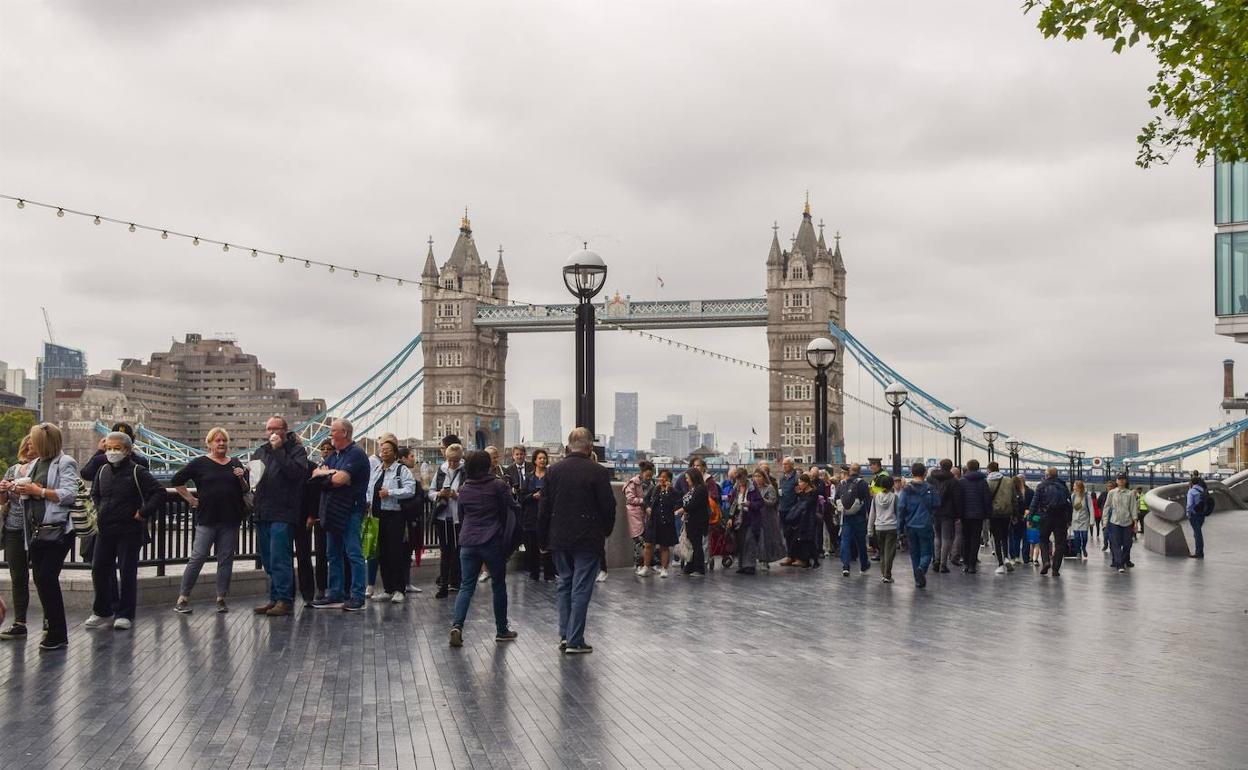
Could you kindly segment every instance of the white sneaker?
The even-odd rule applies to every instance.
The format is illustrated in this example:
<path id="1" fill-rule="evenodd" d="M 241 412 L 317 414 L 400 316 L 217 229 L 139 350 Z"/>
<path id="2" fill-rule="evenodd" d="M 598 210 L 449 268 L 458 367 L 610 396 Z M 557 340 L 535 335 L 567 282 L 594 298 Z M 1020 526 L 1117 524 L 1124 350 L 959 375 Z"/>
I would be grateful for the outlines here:
<path id="1" fill-rule="evenodd" d="M 604 570 L 600 570 L 596 578 L 596 582 L 600 583 L 606 581 L 608 577 L 608 573 Z"/>
<path id="2" fill-rule="evenodd" d="M 390 600 L 393 603 L 401 603 L 405 601 L 405 596 L 403 592 L 396 591 L 391 595 Z"/>
<path id="3" fill-rule="evenodd" d="M 659 578 L 665 578 L 669 577 L 668 569 L 662 568 L 659 573 Z"/>
<path id="4" fill-rule="evenodd" d="M 132 628 L 132 623 L 128 618 L 119 617 L 114 620 L 113 627 L 116 630 L 128 630 Z"/>
<path id="5" fill-rule="evenodd" d="M 374 597 L 374 588 L 375 587 L 371 586 L 366 587 L 365 596 L 366 599 L 370 599 Z"/>
<path id="6" fill-rule="evenodd" d="M 108 619 L 104 617 L 93 614 L 92 613 L 84 623 L 84 626 L 88 628 L 95 628 L 104 625 Z"/>
<path id="7" fill-rule="evenodd" d="M 423 591 L 422 589 L 409 583 L 406 587 L 406 593 L 422 593 Z"/>
<path id="8" fill-rule="evenodd" d="M 1004 564 L 996 568 L 995 574 L 999 575 L 1006 574 L 1007 570 Z"/>
<path id="9" fill-rule="evenodd" d="M 487 571 L 478 578 L 478 583 L 482 583 L 486 582 L 490 580 L 490 575 Z"/>
<path id="10" fill-rule="evenodd" d="M 654 572 L 651 568 L 647 567 L 640 567 L 637 571 L 637 575 L 642 577 L 646 577 L 650 576 Z"/>

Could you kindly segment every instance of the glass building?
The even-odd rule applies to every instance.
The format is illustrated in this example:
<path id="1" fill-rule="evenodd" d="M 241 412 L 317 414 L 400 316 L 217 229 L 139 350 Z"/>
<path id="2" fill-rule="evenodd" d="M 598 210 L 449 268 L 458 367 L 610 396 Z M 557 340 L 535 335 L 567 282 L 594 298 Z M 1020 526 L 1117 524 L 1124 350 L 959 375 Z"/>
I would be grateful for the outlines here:
<path id="1" fill-rule="evenodd" d="M 87 367 L 85 353 L 80 350 L 45 342 L 42 357 L 37 360 L 37 377 L 39 401 L 38 408 L 41 416 L 43 413 L 44 393 L 47 382 L 54 379 L 82 379 L 86 377 Z"/>
<path id="2" fill-rule="evenodd" d="M 1227 163 L 1217 162 L 1215 166 L 1215 223 L 1217 230 L 1215 237 L 1215 326 L 1217 333 L 1233 337 L 1239 342 L 1248 342 L 1248 162 Z"/>

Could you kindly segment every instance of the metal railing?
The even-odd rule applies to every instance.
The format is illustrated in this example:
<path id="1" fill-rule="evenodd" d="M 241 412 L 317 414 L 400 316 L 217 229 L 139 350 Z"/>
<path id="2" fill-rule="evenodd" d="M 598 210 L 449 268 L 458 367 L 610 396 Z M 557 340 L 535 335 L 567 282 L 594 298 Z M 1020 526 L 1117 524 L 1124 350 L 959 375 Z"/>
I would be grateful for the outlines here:
<path id="1" fill-rule="evenodd" d="M 148 540 L 140 550 L 139 567 L 155 567 L 158 576 L 165 576 L 168 565 L 183 565 L 189 562 L 195 531 L 194 515 L 188 503 L 171 489 L 167 489 L 165 502 L 158 516 L 147 522 Z M 249 519 L 240 524 L 240 536 L 233 561 L 253 561 L 256 567 L 260 567 L 255 524 Z M 436 527 L 430 512 L 430 505 L 427 500 L 422 500 L 422 520 L 424 549 L 428 551 L 437 545 Z M 80 557 L 82 538 L 78 537 L 66 558 L 64 569 L 89 570 L 92 565 Z M 313 555 L 320 559 L 321 554 L 315 550 L 315 538 L 313 538 Z M 0 562 L 0 567 L 7 568 L 6 560 Z"/>

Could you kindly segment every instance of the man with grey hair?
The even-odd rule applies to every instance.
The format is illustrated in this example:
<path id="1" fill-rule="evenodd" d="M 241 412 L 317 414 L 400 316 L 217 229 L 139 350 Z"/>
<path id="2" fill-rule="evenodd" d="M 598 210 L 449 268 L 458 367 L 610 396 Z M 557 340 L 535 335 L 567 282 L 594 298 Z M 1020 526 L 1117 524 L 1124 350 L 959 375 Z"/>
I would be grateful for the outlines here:
<path id="1" fill-rule="evenodd" d="M 1040 516 L 1040 546 L 1042 561 L 1041 575 L 1048 575 L 1051 569 L 1053 577 L 1059 577 L 1066 546 L 1067 532 L 1072 516 L 1072 507 L 1069 490 L 1060 478 L 1056 467 L 1049 467 L 1046 471 L 1045 478 L 1038 486 L 1032 501 L 1031 509 L 1024 512 L 1028 515 L 1034 512 Z"/>
<path id="2" fill-rule="evenodd" d="M 256 521 L 257 543 L 262 565 L 270 581 L 269 600 L 253 609 L 254 614 L 273 617 L 291 615 L 294 601 L 295 579 L 292 566 L 296 534 L 302 523 L 300 519 L 303 491 L 309 472 L 306 449 L 289 427 L 284 417 L 276 414 L 267 420 L 265 426 L 266 441 L 253 453 L 252 459 L 261 463 L 264 468 L 254 489 L 254 513 Z"/>
<path id="3" fill-rule="evenodd" d="M 569 654 L 591 653 L 593 648 L 585 642 L 586 615 L 599 565 L 600 553 L 615 524 L 616 506 L 608 470 L 592 459 L 592 435 L 586 428 L 578 427 L 568 437 L 568 455 L 550 468 L 546 475 L 538 517 L 538 539 L 543 552 L 552 551 L 558 575 L 556 586 L 559 611 L 560 651 Z"/>
<path id="4" fill-rule="evenodd" d="M 325 465 L 311 474 L 324 485 L 321 506 L 321 522 L 326 531 L 329 573 L 327 595 L 322 599 L 312 601 L 316 609 L 340 608 L 347 611 L 360 611 L 364 609 L 366 570 L 362 552 L 361 535 L 370 471 L 369 457 L 353 440 L 353 426 L 347 419 L 336 419 L 331 423 L 330 438 L 334 450 L 325 458 Z M 344 560 L 350 564 L 351 586 L 345 586 Z"/>

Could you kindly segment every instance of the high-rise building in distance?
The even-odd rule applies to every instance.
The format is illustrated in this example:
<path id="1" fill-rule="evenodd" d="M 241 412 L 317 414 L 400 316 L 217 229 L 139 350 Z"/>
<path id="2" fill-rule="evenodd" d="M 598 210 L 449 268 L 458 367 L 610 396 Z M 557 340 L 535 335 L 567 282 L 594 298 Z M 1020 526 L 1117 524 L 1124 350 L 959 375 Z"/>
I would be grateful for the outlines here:
<path id="1" fill-rule="evenodd" d="M 509 402 L 505 403 L 504 422 L 504 445 L 511 446 L 521 444 L 523 439 L 520 426 L 520 415 L 517 409 Z"/>
<path id="2" fill-rule="evenodd" d="M 1115 457 L 1122 457 L 1122 456 L 1135 453 L 1139 451 L 1139 435 L 1135 433 L 1128 433 L 1124 434 L 1116 433 L 1113 436 L 1113 453 Z"/>
<path id="3" fill-rule="evenodd" d="M 565 440 L 562 423 L 561 412 L 561 401 L 557 399 L 533 399 L 533 442 L 537 444 L 563 444 Z"/>
<path id="4" fill-rule="evenodd" d="M 635 451 L 638 447 L 638 392 L 615 392 L 615 410 L 613 431 L 612 446 L 615 451 Z"/>
<path id="5" fill-rule="evenodd" d="M 87 371 L 86 356 L 83 351 L 48 342 L 44 342 L 43 355 L 36 361 L 36 378 L 38 382 L 38 409 L 42 419 L 49 419 L 49 412 L 45 410 L 45 391 L 50 380 L 57 379 L 83 379 Z"/>

